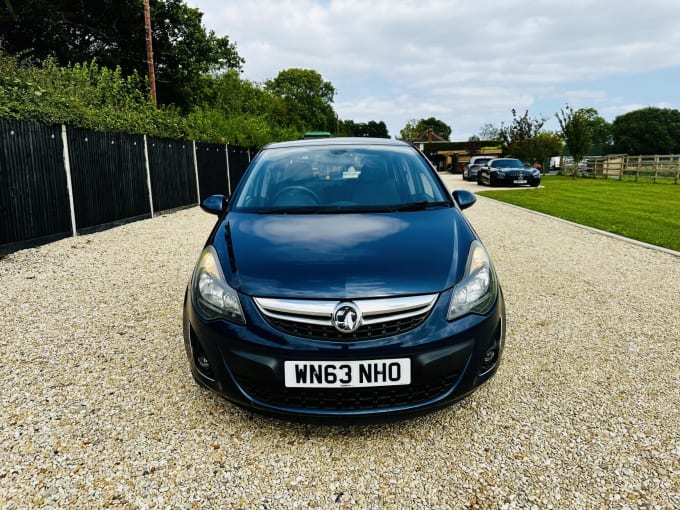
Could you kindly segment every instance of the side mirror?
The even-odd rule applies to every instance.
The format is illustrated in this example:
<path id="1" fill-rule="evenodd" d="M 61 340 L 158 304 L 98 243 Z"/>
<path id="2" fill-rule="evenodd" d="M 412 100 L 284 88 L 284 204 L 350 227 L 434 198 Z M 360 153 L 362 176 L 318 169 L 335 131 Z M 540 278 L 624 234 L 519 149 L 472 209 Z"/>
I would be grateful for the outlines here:
<path id="1" fill-rule="evenodd" d="M 471 192 L 466 190 L 455 190 L 452 194 L 454 199 L 461 209 L 465 209 L 471 207 L 475 203 L 477 199 L 475 195 Z"/>
<path id="2" fill-rule="evenodd" d="M 228 203 L 228 199 L 226 196 L 217 194 L 218 195 L 212 195 L 207 197 L 201 202 L 200 207 L 205 211 L 212 214 L 221 215 L 226 208 Z"/>

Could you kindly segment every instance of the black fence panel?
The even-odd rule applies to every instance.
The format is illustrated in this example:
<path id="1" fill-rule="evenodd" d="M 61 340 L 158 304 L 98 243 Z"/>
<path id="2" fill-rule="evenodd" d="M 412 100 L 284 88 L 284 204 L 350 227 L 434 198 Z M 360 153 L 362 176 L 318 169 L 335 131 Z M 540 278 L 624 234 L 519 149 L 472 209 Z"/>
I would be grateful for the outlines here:
<path id="1" fill-rule="evenodd" d="M 229 167 L 229 171 L 230 193 L 232 193 L 243 176 L 250 160 L 250 153 L 248 148 L 236 147 L 228 146 Z"/>
<path id="2" fill-rule="evenodd" d="M 69 202 L 60 126 L 46 125 L 32 122 L 4 120 L 0 118 L 0 245 L 7 245 L 27 240 L 55 236 L 66 236 L 72 233 Z"/>
<path id="3" fill-rule="evenodd" d="M 143 136 L 118 133 L 97 132 L 85 129 L 69 128 L 67 132 L 70 159 L 71 175 L 77 230 L 149 215 L 150 211 L 144 154 Z"/>
<path id="4" fill-rule="evenodd" d="M 194 161 L 193 142 L 184 140 L 173 140 L 154 137 L 147 137 L 147 143 L 152 189 L 154 212 L 163 211 L 198 203 Z"/>
<path id="5" fill-rule="evenodd" d="M 215 194 L 229 195 L 227 169 L 227 162 L 226 149 L 225 145 L 196 142 L 196 152 L 199 180 L 200 200 Z"/>
<path id="6" fill-rule="evenodd" d="M 232 194 L 257 150 L 217 144 L 196 143 L 196 154 L 193 142 L 147 137 L 148 171 L 143 135 L 98 132 L 77 128 L 66 128 L 68 146 L 66 152 L 62 142 L 62 127 L 29 122 L 0 119 L 0 254 L 72 234 L 72 214 L 67 182 L 70 173 L 76 231 L 80 233 L 130 220 L 150 217 L 152 201 L 154 213 L 197 204 L 199 191 L 201 199 L 213 194 Z M 64 158 L 65 151 L 68 155 L 68 173 Z M 149 197 L 150 183 L 153 200 Z M 197 191 L 197 176 L 200 187 Z"/>

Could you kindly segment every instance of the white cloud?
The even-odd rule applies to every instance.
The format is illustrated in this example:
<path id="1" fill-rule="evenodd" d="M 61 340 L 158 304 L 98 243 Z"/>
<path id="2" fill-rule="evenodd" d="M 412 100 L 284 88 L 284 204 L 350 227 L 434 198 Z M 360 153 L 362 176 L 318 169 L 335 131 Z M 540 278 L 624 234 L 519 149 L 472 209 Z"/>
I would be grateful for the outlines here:
<path id="1" fill-rule="evenodd" d="M 205 12 L 204 23 L 219 35 L 228 35 L 246 60 L 244 76 L 257 82 L 272 78 L 281 70 L 292 67 L 315 68 L 338 89 L 335 106 L 341 117 L 358 121 L 385 120 L 392 135 L 396 135 L 408 119 L 435 116 L 452 125 L 455 139 L 468 137 L 486 122 L 510 121 L 510 110 L 531 108 L 530 114 L 550 116 L 567 102 L 597 108 L 610 118 L 626 104 L 666 104 L 678 108 L 676 94 L 660 93 L 656 83 L 640 84 L 642 75 L 662 69 L 676 70 L 680 65 L 680 32 L 677 28 L 680 10 L 677 0 L 633 0 L 625 3 L 601 0 L 544 1 L 539 4 L 525 0 L 430 1 L 380 0 L 369 2 L 354 0 L 188 0 L 188 4 Z"/>

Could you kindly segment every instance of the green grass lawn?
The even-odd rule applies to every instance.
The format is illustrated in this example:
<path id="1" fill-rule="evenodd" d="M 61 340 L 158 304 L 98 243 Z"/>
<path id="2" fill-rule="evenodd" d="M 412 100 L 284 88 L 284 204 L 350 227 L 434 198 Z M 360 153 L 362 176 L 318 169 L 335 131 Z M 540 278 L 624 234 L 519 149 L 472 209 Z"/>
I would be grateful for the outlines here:
<path id="1" fill-rule="evenodd" d="M 573 179 L 565 176 L 544 176 L 541 182 L 542 188 L 519 189 L 504 191 L 485 191 L 478 194 L 617 234 L 627 237 L 674 250 L 680 251 L 680 185 L 673 184 L 671 179 L 658 181 L 655 185 L 649 180 L 640 182 L 582 178 Z"/>

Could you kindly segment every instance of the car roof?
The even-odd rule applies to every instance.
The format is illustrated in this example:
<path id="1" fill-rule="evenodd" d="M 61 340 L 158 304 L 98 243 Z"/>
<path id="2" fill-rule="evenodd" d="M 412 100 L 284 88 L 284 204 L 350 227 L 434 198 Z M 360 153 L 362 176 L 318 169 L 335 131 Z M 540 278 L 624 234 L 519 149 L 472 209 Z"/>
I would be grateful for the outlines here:
<path id="1" fill-rule="evenodd" d="M 398 140 L 383 138 L 357 137 L 339 137 L 335 138 L 326 138 L 306 139 L 271 143 L 265 146 L 264 149 L 295 147 L 322 146 L 362 145 L 404 146 L 412 147 L 412 145 L 402 141 Z"/>

